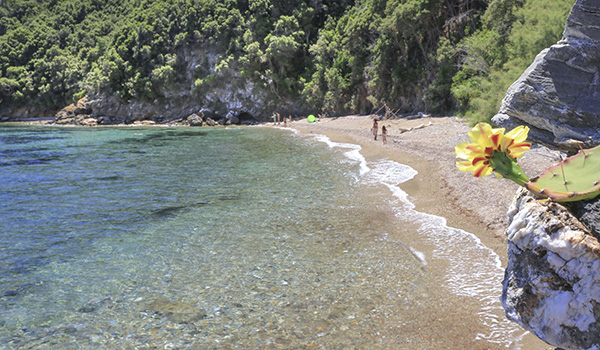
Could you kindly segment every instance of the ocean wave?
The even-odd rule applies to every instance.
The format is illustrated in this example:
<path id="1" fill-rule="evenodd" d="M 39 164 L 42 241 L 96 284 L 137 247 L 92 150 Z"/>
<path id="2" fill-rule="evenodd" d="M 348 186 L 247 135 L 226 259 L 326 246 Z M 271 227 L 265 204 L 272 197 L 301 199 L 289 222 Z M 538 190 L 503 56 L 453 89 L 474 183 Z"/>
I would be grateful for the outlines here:
<path id="1" fill-rule="evenodd" d="M 314 135 L 315 139 L 326 144 L 331 148 L 336 148 L 351 149 L 343 154 L 350 160 L 355 162 L 359 164 L 359 173 L 361 176 L 366 174 L 371 170 L 368 166 L 365 158 L 360 152 L 362 148 L 361 146 L 355 144 L 334 142 L 326 136 L 318 134 L 320 135 Z"/>

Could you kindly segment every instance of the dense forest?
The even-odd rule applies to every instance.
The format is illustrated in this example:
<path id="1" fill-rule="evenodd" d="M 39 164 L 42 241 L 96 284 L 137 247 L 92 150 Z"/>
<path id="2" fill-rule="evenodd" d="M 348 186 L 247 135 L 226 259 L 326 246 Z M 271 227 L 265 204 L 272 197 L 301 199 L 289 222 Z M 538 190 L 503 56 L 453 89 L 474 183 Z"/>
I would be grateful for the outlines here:
<path id="1" fill-rule="evenodd" d="M 167 0 L 0 0 L 0 116 L 22 106 L 35 106 L 40 113 L 57 110 L 89 94 L 114 96 L 123 101 L 148 101 L 167 103 L 172 95 L 182 91 L 198 99 L 230 76 L 236 76 L 277 100 L 293 100 L 307 110 L 313 108 L 335 115 L 347 113 L 369 113 L 385 105 L 399 112 L 459 113 L 474 121 L 489 119 L 497 110 L 507 88 L 525 69 L 540 50 L 553 44 L 561 37 L 566 18 L 575 0 Z M 206 57 L 193 65 L 189 59 L 195 55 Z"/>

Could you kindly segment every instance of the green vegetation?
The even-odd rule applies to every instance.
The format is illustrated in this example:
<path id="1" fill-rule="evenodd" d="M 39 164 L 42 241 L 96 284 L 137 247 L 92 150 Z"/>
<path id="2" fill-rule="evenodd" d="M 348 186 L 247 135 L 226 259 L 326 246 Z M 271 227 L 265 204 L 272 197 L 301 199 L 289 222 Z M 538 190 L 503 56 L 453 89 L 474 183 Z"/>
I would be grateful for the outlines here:
<path id="1" fill-rule="evenodd" d="M 508 85 L 517 78 L 540 50 L 554 43 L 560 38 L 568 12 L 575 0 L 356 0 L 121 0 L 53 0 L 44 2 L 32 0 L 0 0 L 0 112 L 21 106 L 34 106 L 39 109 L 58 109 L 88 94 L 109 94 L 127 100 L 166 101 L 171 91 L 187 90 L 199 97 L 222 82 L 232 72 L 283 101 L 301 96 L 310 105 L 333 114 L 369 112 L 385 104 L 394 110 L 442 112 L 459 111 L 474 120 L 486 120 L 496 111 Z M 192 67 L 189 62 L 194 55 L 203 57 Z"/>
<path id="2" fill-rule="evenodd" d="M 453 78 L 452 93 L 465 115 L 473 122 L 488 121 L 498 110 L 508 87 L 524 72 L 541 50 L 554 44 L 561 38 L 567 16 L 575 0 L 546 1 L 542 0 L 498 0 L 492 2 L 482 18 L 482 27 L 471 35 L 462 39 L 457 45 L 461 53 L 461 69 Z"/>

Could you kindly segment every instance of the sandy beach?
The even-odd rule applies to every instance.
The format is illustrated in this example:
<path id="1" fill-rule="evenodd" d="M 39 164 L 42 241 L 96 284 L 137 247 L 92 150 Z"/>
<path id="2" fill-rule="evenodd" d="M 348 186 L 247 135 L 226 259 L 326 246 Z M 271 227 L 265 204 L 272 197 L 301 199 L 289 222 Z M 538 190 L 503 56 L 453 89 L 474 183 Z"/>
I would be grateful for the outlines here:
<path id="1" fill-rule="evenodd" d="M 293 121 L 290 126 L 300 132 L 327 135 L 332 141 L 356 144 L 362 147 L 361 154 L 368 160 L 388 159 L 408 165 L 418 171 L 417 177 L 399 186 L 406 192 L 419 211 L 447 218 L 448 225 L 474 234 L 500 257 L 504 268 L 506 264 L 506 244 L 504 234 L 506 226 L 506 211 L 518 186 L 510 181 L 490 176 L 483 178 L 475 178 L 469 173 L 462 173 L 456 168 L 454 146 L 461 142 L 469 140 L 468 133 L 471 128 L 467 123 L 457 117 L 418 117 L 396 118 L 379 121 L 379 131 L 384 124 L 388 130 L 387 143 L 383 144 L 380 134 L 375 142 L 370 131 L 373 121 L 372 116 L 348 116 L 336 118 L 326 118 L 314 123 L 309 123 L 305 120 Z M 443 330 L 434 334 L 449 348 L 473 348 L 473 344 L 459 340 L 465 327 L 478 327 L 468 316 L 468 312 L 478 312 L 459 302 L 460 298 L 447 297 L 457 304 L 444 307 L 434 325 Z M 529 177 L 533 177 L 557 161 L 558 154 L 543 147 L 534 145 L 519 162 Z M 516 348 L 535 350 L 555 349 L 528 332 Z M 434 279 L 443 276 L 436 276 L 444 266 L 434 266 L 427 266 Z"/>

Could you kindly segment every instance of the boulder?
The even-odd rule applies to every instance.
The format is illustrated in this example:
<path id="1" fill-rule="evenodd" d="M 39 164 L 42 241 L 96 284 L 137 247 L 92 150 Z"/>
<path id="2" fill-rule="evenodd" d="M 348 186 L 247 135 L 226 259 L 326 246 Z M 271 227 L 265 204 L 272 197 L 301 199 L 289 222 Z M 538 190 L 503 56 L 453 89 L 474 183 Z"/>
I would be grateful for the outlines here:
<path id="1" fill-rule="evenodd" d="M 77 104 L 73 104 L 65 107 L 55 114 L 54 120 L 56 124 L 69 125 L 76 125 L 95 126 L 99 124 L 108 124 L 105 119 L 101 119 L 102 117 L 91 116 L 92 110 L 88 104 L 87 97 L 84 97 L 77 102 Z"/>
<path id="2" fill-rule="evenodd" d="M 97 119 L 97 123 L 100 125 L 108 125 L 113 124 L 113 123 L 110 117 L 106 116 L 99 116 Z"/>
<path id="3" fill-rule="evenodd" d="M 75 124 L 76 119 L 75 108 L 77 108 L 73 105 L 72 105 L 65 107 L 56 113 L 55 118 L 55 122 L 58 124 Z"/>
<path id="4" fill-rule="evenodd" d="M 194 113 L 187 117 L 186 121 L 187 121 L 190 126 L 202 126 L 203 124 L 203 118 L 198 115 Z"/>
<path id="5" fill-rule="evenodd" d="M 600 52 L 600 0 L 577 0 L 568 17 L 562 39 L 556 44 L 538 54 L 534 61 L 516 82 L 511 85 L 503 101 L 499 113 L 492 118 L 494 123 L 502 127 L 512 128 L 517 125 L 527 125 L 531 127 L 530 140 L 566 150 L 578 149 L 578 143 L 585 147 L 591 147 L 600 143 L 600 66 L 598 59 Z"/>
<path id="6" fill-rule="evenodd" d="M 207 118 L 205 122 L 207 124 L 205 125 L 211 126 L 215 126 L 219 125 L 216 121 L 211 118 Z"/>
<path id="7" fill-rule="evenodd" d="M 551 345 L 566 349 L 600 349 L 600 244 L 598 240 L 586 226 L 564 206 L 557 203 L 541 202 L 523 189 L 516 196 L 508 211 L 509 225 L 506 234 L 508 241 L 508 265 L 505 273 L 501 300 L 507 317 L 520 325 Z M 578 215 L 582 217 L 589 211 L 597 210 L 600 199 L 572 204 L 579 208 Z"/>
<path id="8" fill-rule="evenodd" d="M 225 119 L 226 119 L 225 125 L 235 124 L 239 124 L 240 122 L 236 112 L 232 111 L 228 112 Z"/>
<path id="9" fill-rule="evenodd" d="M 212 110 L 211 110 L 207 108 L 203 108 L 197 113 L 201 116 L 205 119 L 205 120 L 209 118 L 214 120 L 218 119 L 218 114 Z"/>

